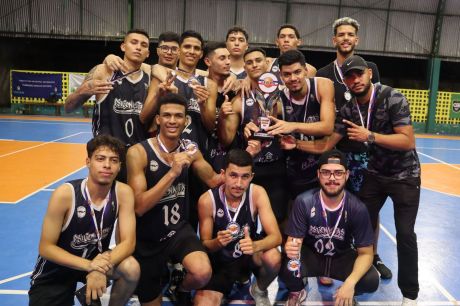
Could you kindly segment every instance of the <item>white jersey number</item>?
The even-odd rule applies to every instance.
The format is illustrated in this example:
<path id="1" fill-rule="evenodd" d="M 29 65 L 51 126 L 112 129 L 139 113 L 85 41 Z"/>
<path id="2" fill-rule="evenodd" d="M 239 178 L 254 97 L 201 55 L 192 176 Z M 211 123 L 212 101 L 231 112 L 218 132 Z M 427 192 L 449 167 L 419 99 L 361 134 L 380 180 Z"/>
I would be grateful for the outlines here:
<path id="1" fill-rule="evenodd" d="M 169 211 L 169 207 L 165 205 L 162 209 L 163 209 L 164 215 L 164 225 L 167 226 L 171 223 L 172 224 L 177 224 L 179 221 L 181 217 L 179 211 L 179 204 L 175 203 Z"/>
<path id="2" fill-rule="evenodd" d="M 132 118 L 128 119 L 125 123 L 125 132 L 128 137 L 131 137 L 133 134 L 134 130 L 134 126 Z"/>

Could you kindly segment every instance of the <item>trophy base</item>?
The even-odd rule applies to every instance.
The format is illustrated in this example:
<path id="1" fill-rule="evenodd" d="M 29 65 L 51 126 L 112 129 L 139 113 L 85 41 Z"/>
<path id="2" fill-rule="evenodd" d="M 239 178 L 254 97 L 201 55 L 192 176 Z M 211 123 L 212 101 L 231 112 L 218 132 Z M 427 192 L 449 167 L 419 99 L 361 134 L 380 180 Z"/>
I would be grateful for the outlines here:
<path id="1" fill-rule="evenodd" d="M 263 141 L 271 141 L 275 138 L 274 137 L 273 135 L 270 135 L 264 132 L 255 132 L 251 135 L 250 139 L 253 139 Z"/>

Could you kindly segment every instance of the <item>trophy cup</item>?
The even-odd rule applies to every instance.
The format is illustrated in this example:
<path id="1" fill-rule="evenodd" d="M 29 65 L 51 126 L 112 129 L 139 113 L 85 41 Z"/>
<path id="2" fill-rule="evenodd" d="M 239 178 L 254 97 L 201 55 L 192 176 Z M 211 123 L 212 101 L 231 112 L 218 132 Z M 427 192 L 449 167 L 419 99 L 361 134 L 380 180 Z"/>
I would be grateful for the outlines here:
<path id="1" fill-rule="evenodd" d="M 251 138 L 256 139 L 262 141 L 269 141 L 273 140 L 274 136 L 267 133 L 267 130 L 270 125 L 270 121 L 269 116 L 276 116 L 277 108 L 276 106 L 280 98 L 280 91 L 278 88 L 278 81 L 276 77 L 273 73 L 265 73 L 261 75 L 258 81 L 259 88 L 264 94 L 257 92 L 255 98 L 260 107 L 261 113 L 260 117 L 258 118 L 258 122 L 260 129 L 258 132 L 254 132 Z"/>

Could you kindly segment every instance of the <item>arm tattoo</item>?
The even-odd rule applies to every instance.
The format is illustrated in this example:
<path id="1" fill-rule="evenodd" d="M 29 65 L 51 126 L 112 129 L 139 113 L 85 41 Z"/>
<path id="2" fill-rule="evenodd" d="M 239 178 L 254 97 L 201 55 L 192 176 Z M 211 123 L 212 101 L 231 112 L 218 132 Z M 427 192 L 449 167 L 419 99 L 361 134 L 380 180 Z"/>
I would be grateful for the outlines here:
<path id="1" fill-rule="evenodd" d="M 95 66 L 89 71 L 84 80 L 85 81 L 83 82 L 92 80 L 94 76 L 94 72 L 96 71 L 97 67 L 97 65 Z"/>

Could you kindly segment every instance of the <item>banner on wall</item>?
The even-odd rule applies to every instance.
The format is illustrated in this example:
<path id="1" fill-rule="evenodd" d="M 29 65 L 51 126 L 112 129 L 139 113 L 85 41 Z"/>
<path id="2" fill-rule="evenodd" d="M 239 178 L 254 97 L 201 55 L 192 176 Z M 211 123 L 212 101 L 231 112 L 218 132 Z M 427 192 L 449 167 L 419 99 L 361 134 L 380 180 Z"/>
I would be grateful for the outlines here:
<path id="1" fill-rule="evenodd" d="M 69 83 L 67 96 L 74 92 L 83 82 L 85 78 L 86 74 L 78 73 L 69 73 Z M 89 101 L 95 102 L 96 100 L 95 95 L 93 95 L 93 96 L 89 98 Z"/>
<path id="2" fill-rule="evenodd" d="M 460 94 L 452 94 L 451 99 L 450 118 L 453 119 L 460 119 Z"/>
<path id="3" fill-rule="evenodd" d="M 11 71 L 12 92 L 12 96 L 18 98 L 42 98 L 50 102 L 55 102 L 61 98 L 62 98 L 62 73 L 41 73 L 18 71 Z"/>

